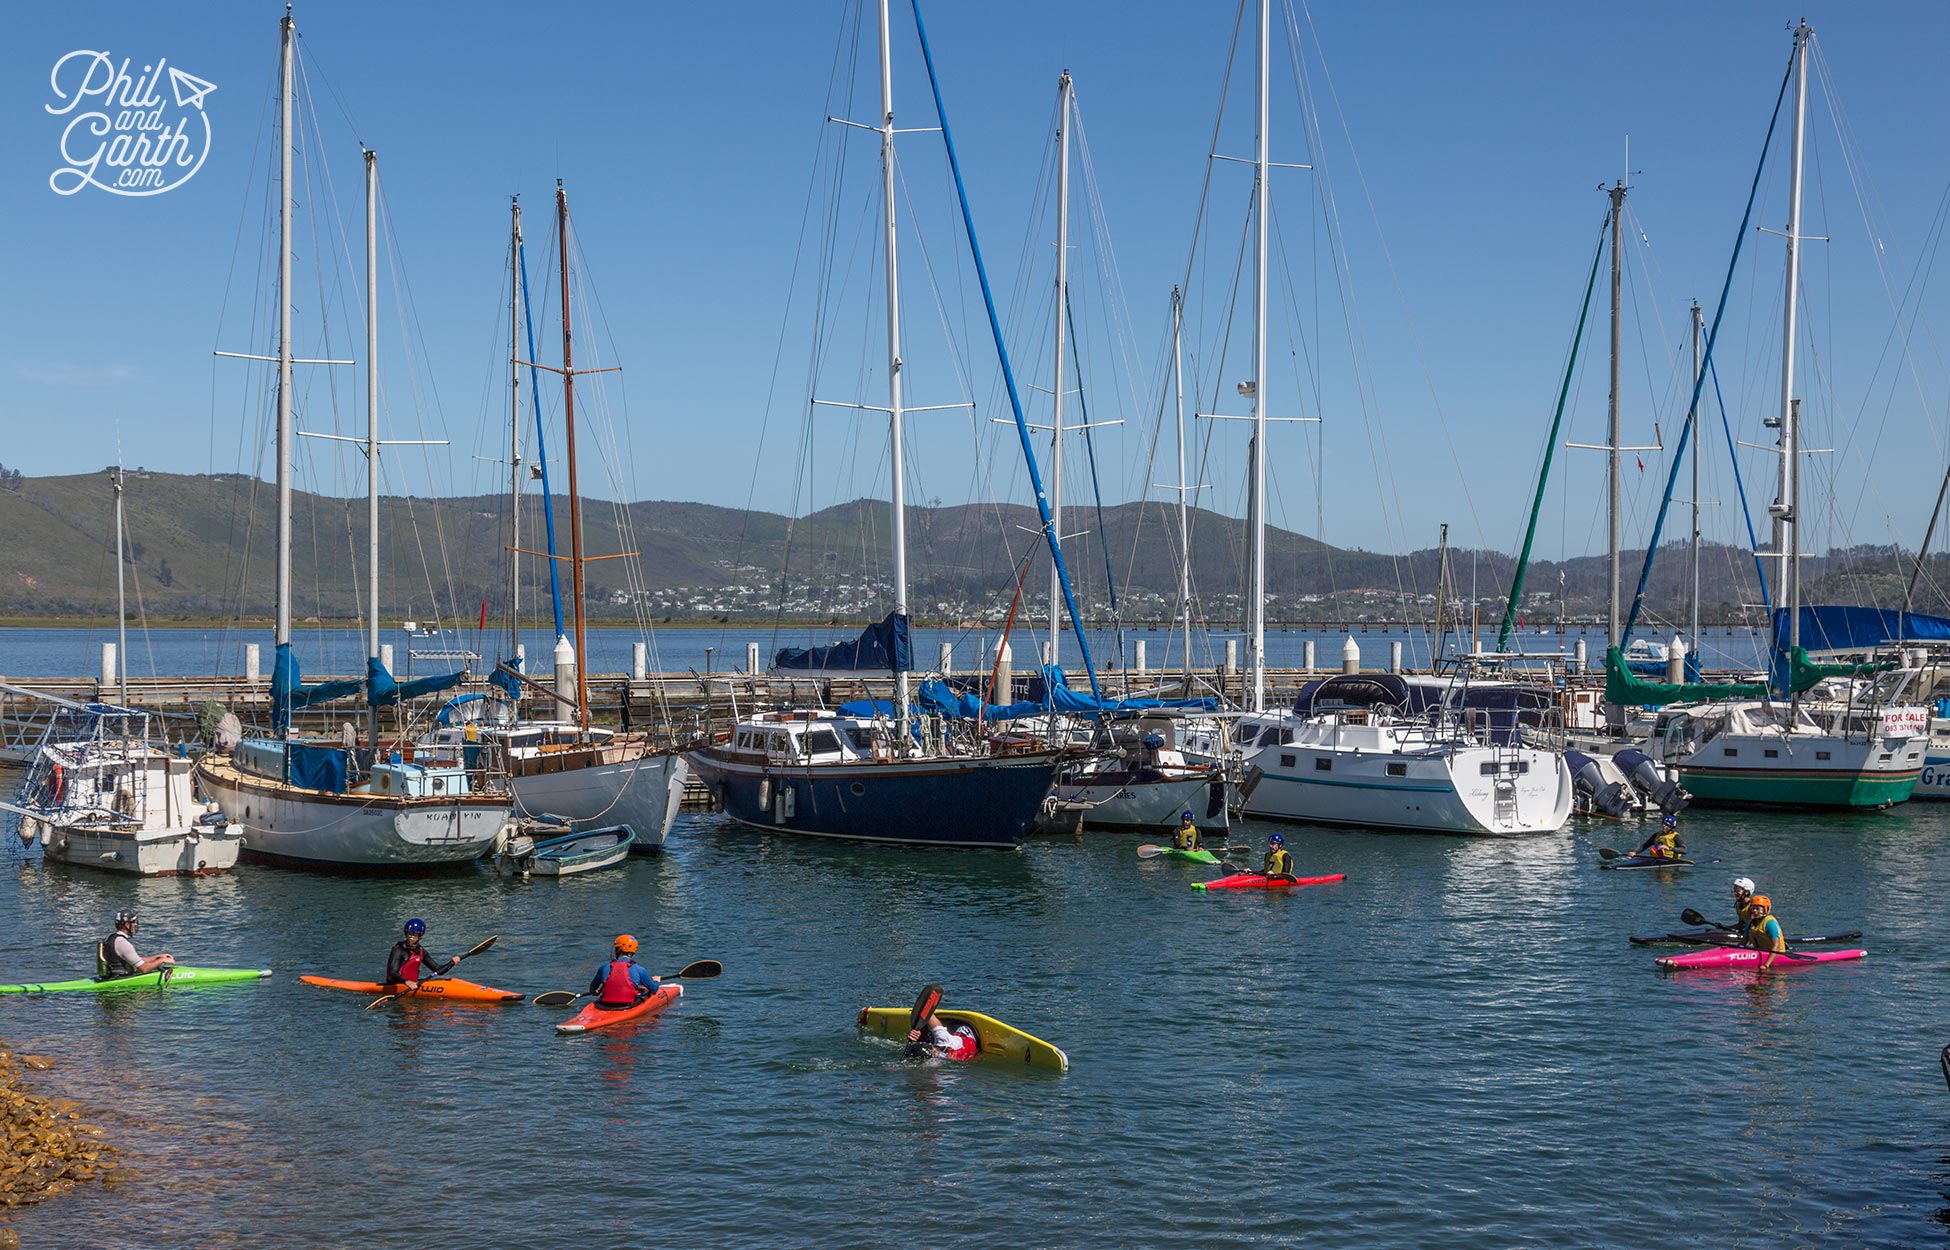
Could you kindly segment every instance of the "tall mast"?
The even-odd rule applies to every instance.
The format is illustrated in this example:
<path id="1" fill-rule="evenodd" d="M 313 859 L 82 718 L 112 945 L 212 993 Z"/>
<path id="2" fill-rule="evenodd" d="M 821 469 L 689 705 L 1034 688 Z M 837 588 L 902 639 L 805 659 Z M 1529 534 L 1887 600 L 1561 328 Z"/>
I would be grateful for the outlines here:
<path id="1" fill-rule="evenodd" d="M 522 487 L 521 460 L 519 310 L 520 289 L 519 262 L 521 242 L 521 216 L 519 197 L 511 197 L 510 293 L 510 341 L 509 350 L 510 372 L 510 525 L 508 599 L 508 634 L 509 660 L 513 661 L 519 641 L 520 511 Z"/>
<path id="2" fill-rule="evenodd" d="M 1435 635 L 1430 662 L 1433 671 L 1441 657 L 1446 633 L 1444 622 L 1447 603 L 1448 567 L 1448 523 L 1441 523 L 1439 529 L 1439 553 L 1436 615 L 1434 629 Z"/>
<path id="3" fill-rule="evenodd" d="M 1180 544 L 1180 586 L 1184 651 L 1181 663 L 1188 689 L 1192 670 L 1192 607 L 1190 597 L 1189 571 L 1190 557 L 1189 548 L 1188 485 L 1186 476 L 1185 421 L 1182 376 L 1182 291 L 1175 285 L 1172 294 L 1173 330 L 1173 381 L 1177 420 L 1176 432 Z"/>
<path id="4" fill-rule="evenodd" d="M 278 501 L 275 626 L 274 642 L 281 647 L 290 643 L 291 627 L 292 466 L 293 444 L 291 388 L 292 380 L 292 187 L 293 165 L 294 25 L 289 3 L 281 24 L 280 79 L 280 126 L 279 293 L 277 368 L 276 482 Z"/>
<path id="5" fill-rule="evenodd" d="M 113 487 L 118 599 L 118 645 L 117 658 L 118 696 L 121 706 L 128 707 L 126 620 L 124 547 L 124 471 L 119 463 L 111 475 Z"/>
<path id="6" fill-rule="evenodd" d="M 584 570 L 574 415 L 572 343 L 569 268 L 569 250 L 567 240 L 568 214 L 565 189 L 558 178 L 556 199 L 557 205 L 563 339 L 563 368 L 566 444 L 569 472 L 572 582 L 574 607 L 576 663 L 576 714 L 579 729 L 586 732 L 589 726 L 586 672 L 584 593 Z"/>
<path id="7" fill-rule="evenodd" d="M 1611 347 L 1607 453 L 1608 469 L 1607 485 L 1609 542 L 1608 647 L 1622 647 L 1621 617 L 1621 378 L 1622 206 L 1628 189 L 1622 178 L 1607 191 L 1611 202 L 1611 271 L 1610 275 Z"/>
<path id="8" fill-rule="evenodd" d="M 368 661 L 375 662 L 380 657 L 379 584 L 379 468 L 377 343 L 378 339 L 376 256 L 376 152 L 369 149 L 364 152 L 366 299 L 366 401 L 368 413 L 366 452 L 368 475 Z M 377 750 L 379 730 L 379 709 L 369 708 L 370 745 Z"/>
<path id="9" fill-rule="evenodd" d="M 1055 322 L 1053 401 L 1052 468 L 1050 499 L 1053 531 L 1061 542 L 1064 435 L 1064 407 L 1068 264 L 1070 129 L 1072 78 L 1066 69 L 1059 79 L 1057 204 L 1057 235 L 1055 269 Z M 1060 664 L 1061 623 L 1064 606 L 1061 584 L 1054 560 L 1050 568 L 1049 663 Z"/>
<path id="10" fill-rule="evenodd" d="M 1689 642 L 1693 652 L 1697 656 L 1700 646 L 1701 562 L 1700 487 L 1700 449 L 1702 440 L 1696 403 L 1693 416 L 1691 516 L 1692 579 Z M 1698 394 L 1700 376 L 1703 368 L 1702 355 L 1703 320 L 1700 305 L 1696 301 L 1691 305 L 1694 393 Z"/>
<path id="11" fill-rule="evenodd" d="M 1800 226 L 1802 192 L 1808 44 L 1813 32 L 1804 20 L 1795 32 L 1794 73 L 1794 110 L 1790 165 L 1790 196 L 1786 240 L 1786 276 L 1780 417 L 1780 491 L 1773 513 L 1776 550 L 1782 560 L 1781 581 L 1785 584 L 1788 615 L 1788 642 L 1790 649 L 1800 644 L 1798 409 L 1794 396 Z"/>
<path id="12" fill-rule="evenodd" d="M 908 611 L 905 514 L 901 337 L 897 243 L 894 129 L 888 0 L 879 0 L 879 59 L 882 118 L 881 149 L 886 295 L 887 341 L 893 530 L 894 612 L 904 618 Z M 895 704 L 897 721 L 905 721 L 910 696 L 909 672 L 902 670 L 895 673 Z M 897 735 L 904 743 L 907 735 Z"/>
<path id="13" fill-rule="evenodd" d="M 1250 633 L 1248 660 L 1250 675 L 1249 711 L 1264 711 L 1265 679 L 1264 661 L 1266 570 L 1265 533 L 1267 332 L 1266 322 L 1270 195 L 1269 122 L 1270 116 L 1270 0 L 1260 0 L 1257 87 L 1256 201 L 1253 370 L 1251 482 L 1249 508 L 1251 515 L 1252 573 L 1249 597 Z"/>

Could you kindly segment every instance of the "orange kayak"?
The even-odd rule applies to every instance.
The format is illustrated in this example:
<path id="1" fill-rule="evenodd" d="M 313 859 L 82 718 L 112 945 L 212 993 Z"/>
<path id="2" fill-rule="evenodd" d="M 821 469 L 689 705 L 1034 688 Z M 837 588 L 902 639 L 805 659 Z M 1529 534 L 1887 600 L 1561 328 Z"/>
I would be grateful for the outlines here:
<path id="1" fill-rule="evenodd" d="M 421 981 L 417 992 L 409 991 L 403 983 L 382 983 L 334 979 L 304 974 L 299 978 L 302 982 L 330 989 L 349 991 L 372 996 L 396 994 L 404 1001 L 420 998 L 473 1003 L 503 1003 L 520 1001 L 525 997 L 521 993 L 494 988 L 455 978 L 431 978 Z"/>
<path id="2" fill-rule="evenodd" d="M 657 991 L 630 1007 L 611 1009 L 592 1004 L 584 1008 L 569 1020 L 556 1026 L 558 1034 L 575 1035 L 657 1015 L 682 995 L 682 985 L 668 984 L 660 987 Z"/>

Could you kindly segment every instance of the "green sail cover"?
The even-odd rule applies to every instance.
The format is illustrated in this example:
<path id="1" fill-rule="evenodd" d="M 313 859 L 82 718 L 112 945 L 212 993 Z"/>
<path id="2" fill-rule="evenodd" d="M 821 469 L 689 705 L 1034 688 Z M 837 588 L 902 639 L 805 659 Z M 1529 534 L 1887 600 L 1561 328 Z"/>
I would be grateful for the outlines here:
<path id="1" fill-rule="evenodd" d="M 1845 662 L 1841 663 L 1821 664 L 1813 662 L 1805 648 L 1797 646 L 1790 649 L 1790 687 L 1793 693 L 1804 693 L 1822 680 L 1831 677 L 1857 677 L 1884 671 L 1896 667 L 1896 661 L 1890 660 L 1857 664 Z"/>
<path id="2" fill-rule="evenodd" d="M 1633 674 L 1626 665 L 1620 647 L 1609 647 L 1606 654 L 1606 701 L 1614 704 L 1663 706 L 1670 703 L 1739 698 L 1765 698 L 1768 689 L 1764 683 L 1712 684 L 1708 683 L 1670 684 L 1645 681 Z"/>

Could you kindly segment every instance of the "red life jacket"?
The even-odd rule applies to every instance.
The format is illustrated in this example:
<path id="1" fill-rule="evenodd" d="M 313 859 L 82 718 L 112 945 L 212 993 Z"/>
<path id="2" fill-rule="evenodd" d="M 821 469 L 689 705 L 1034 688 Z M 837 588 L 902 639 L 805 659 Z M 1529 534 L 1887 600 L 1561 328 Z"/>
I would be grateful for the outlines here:
<path id="1" fill-rule="evenodd" d="M 417 982 L 421 980 L 421 969 L 424 958 L 424 948 L 415 948 L 401 966 L 399 977 L 400 982 Z"/>
<path id="2" fill-rule="evenodd" d="M 608 972 L 597 1000 L 599 1004 L 611 1006 L 626 1006 L 634 1004 L 638 998 L 638 988 L 630 976 L 634 961 L 618 957 L 609 964 Z"/>

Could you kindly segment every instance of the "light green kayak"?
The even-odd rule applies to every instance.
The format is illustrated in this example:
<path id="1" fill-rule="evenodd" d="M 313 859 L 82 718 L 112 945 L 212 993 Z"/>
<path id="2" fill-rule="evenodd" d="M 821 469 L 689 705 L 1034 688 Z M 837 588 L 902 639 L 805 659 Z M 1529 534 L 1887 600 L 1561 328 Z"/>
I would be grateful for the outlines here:
<path id="1" fill-rule="evenodd" d="M 17 993 L 42 993 L 72 991 L 114 992 L 167 988 L 188 988 L 230 982 L 253 981 L 272 976 L 271 970 L 206 968 L 175 966 L 133 976 L 104 980 L 92 978 L 51 983 L 0 985 L 0 994 Z"/>
<path id="2" fill-rule="evenodd" d="M 1217 864 L 1221 862 L 1216 855 L 1205 849 L 1200 849 L 1188 851 L 1175 848 L 1166 848 L 1164 854 L 1168 857 L 1204 864 Z"/>

